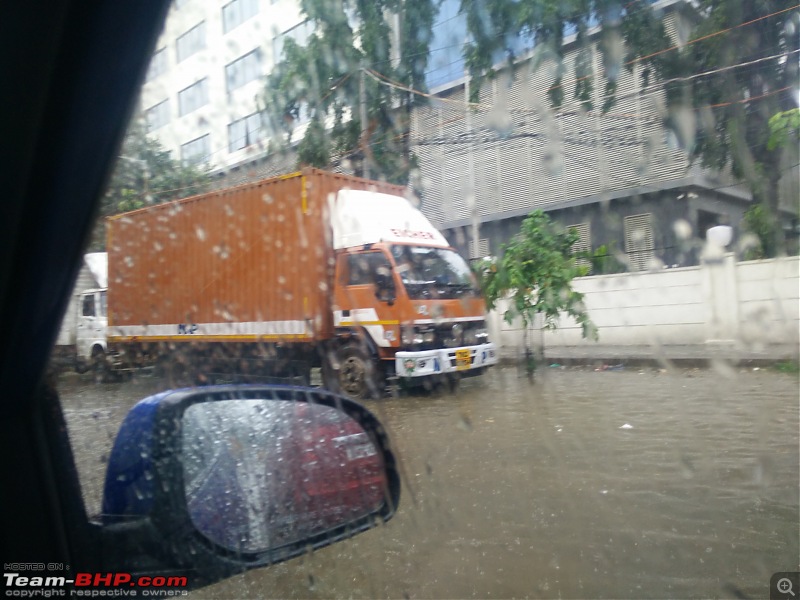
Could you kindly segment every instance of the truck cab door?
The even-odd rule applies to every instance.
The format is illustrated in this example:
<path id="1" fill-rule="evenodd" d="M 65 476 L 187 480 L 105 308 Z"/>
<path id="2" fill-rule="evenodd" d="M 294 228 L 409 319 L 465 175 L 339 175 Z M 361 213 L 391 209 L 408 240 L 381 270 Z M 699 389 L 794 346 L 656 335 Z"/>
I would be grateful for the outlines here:
<path id="1" fill-rule="evenodd" d="M 106 290 L 100 291 L 90 291 L 82 294 L 79 308 L 80 312 L 77 318 L 77 352 L 78 356 L 87 360 L 91 358 L 92 350 L 97 344 L 105 350 L 106 344 L 107 318 L 106 313 Z"/>
<path id="2" fill-rule="evenodd" d="M 391 264 L 387 256 L 382 251 L 373 250 L 360 252 L 351 252 L 340 254 L 337 261 L 336 288 L 336 303 L 340 309 L 335 318 L 336 325 L 365 327 L 378 347 L 388 347 L 397 345 L 399 338 L 399 321 L 397 316 L 398 308 L 395 304 L 397 289 Z"/>

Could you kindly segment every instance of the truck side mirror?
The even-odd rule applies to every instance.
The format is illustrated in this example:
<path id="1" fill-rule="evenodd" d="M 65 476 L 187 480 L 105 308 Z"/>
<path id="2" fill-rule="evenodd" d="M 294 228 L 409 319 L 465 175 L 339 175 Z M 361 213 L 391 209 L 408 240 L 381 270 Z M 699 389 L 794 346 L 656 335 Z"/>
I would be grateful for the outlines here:
<path id="1" fill-rule="evenodd" d="M 192 574 L 189 587 L 210 583 L 239 572 L 279 562 L 354 535 L 393 517 L 399 499 L 400 483 L 395 461 L 382 426 L 367 409 L 347 398 L 322 390 L 298 387 L 225 385 L 165 392 L 143 400 L 132 409 L 121 428 L 110 457 L 104 494 L 102 534 L 107 544 L 123 555 L 140 551 L 142 547 L 161 549 L 164 561 Z"/>

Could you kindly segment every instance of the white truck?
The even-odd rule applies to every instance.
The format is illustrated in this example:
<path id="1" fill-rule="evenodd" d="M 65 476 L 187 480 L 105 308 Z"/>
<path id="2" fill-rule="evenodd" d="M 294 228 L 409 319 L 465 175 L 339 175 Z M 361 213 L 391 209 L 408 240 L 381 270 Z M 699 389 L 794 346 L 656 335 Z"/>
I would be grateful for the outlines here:
<path id="1" fill-rule="evenodd" d="M 86 253 L 68 305 L 56 343 L 52 363 L 58 368 L 71 367 L 80 373 L 86 372 L 104 358 L 107 347 L 107 281 L 108 263 L 107 252 Z"/>

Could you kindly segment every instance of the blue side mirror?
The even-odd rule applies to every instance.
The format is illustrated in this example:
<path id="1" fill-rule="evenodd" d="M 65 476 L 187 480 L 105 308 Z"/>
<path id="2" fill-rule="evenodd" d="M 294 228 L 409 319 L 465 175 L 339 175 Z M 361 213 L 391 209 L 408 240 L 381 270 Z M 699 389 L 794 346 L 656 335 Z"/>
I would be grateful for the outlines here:
<path id="1" fill-rule="evenodd" d="M 399 477 L 387 437 L 376 418 L 362 406 L 346 398 L 323 390 L 296 387 L 232 385 L 170 391 L 142 400 L 130 412 L 123 423 L 110 456 L 103 499 L 103 524 L 111 538 L 156 548 L 162 561 L 166 552 L 171 563 L 199 574 L 196 584 L 207 583 L 249 568 L 275 563 L 353 535 L 393 516 L 399 499 Z"/>

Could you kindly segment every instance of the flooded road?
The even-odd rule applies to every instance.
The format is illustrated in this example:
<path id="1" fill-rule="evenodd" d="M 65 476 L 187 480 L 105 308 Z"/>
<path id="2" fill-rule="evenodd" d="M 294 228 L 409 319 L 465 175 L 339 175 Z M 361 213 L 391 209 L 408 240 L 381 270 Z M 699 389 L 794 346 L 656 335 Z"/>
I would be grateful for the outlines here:
<path id="1" fill-rule="evenodd" d="M 190 594 L 195 598 L 402 598 L 617 598 L 766 597 L 772 572 L 798 569 L 800 463 L 797 377 L 766 371 L 680 371 L 666 373 L 651 369 L 595 372 L 589 369 L 546 369 L 532 385 L 514 369 L 497 369 L 482 379 L 464 381 L 456 393 L 409 397 L 368 403 L 389 429 L 405 470 L 400 510 L 392 521 L 353 539 L 273 567 L 253 571 Z M 120 420 L 137 399 L 161 389 L 157 379 L 99 386 L 73 378 L 63 386 L 62 393 L 89 512 L 98 511 L 105 462 Z"/>

